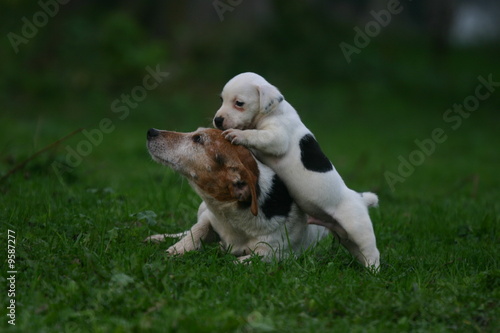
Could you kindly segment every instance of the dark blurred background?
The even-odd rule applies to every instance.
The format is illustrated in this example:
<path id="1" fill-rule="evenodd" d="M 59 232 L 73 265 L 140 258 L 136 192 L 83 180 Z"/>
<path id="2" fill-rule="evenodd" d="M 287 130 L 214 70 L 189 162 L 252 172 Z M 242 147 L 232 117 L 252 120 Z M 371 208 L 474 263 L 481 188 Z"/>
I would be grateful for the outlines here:
<path id="1" fill-rule="evenodd" d="M 2 0 L 0 13 L 3 36 L 0 51 L 0 101 L 2 128 L 19 134 L 21 138 L 3 137 L 0 150 L 3 161 L 2 172 L 40 148 L 80 127 L 94 128 L 104 116 L 113 120 L 120 145 L 130 144 L 143 152 L 144 134 L 148 127 L 187 131 L 211 124 L 211 118 L 219 106 L 218 94 L 227 80 L 240 72 L 253 71 L 262 75 L 279 88 L 300 113 L 306 123 L 324 142 L 330 133 L 341 130 L 354 136 L 372 127 L 378 127 L 387 136 L 374 143 L 388 147 L 401 139 L 407 145 L 391 152 L 387 164 L 397 167 L 397 154 L 408 154 L 415 138 L 429 136 L 431 129 L 443 125 L 442 116 L 445 110 L 474 92 L 479 76 L 493 75 L 493 80 L 500 81 L 500 2 L 493 0 L 429 0 L 425 1 L 333 0 L 286 1 L 276 0 L 97 1 L 65 0 Z M 124 120 L 111 108 L 114 101 L 142 84 L 148 68 L 169 72 L 168 77 L 132 108 Z M 482 104 L 494 121 L 498 121 L 499 91 Z M 348 43 L 351 51 L 347 58 L 344 49 Z M 362 30 L 365 37 L 356 36 Z M 109 149 L 121 150 L 122 146 Z"/>

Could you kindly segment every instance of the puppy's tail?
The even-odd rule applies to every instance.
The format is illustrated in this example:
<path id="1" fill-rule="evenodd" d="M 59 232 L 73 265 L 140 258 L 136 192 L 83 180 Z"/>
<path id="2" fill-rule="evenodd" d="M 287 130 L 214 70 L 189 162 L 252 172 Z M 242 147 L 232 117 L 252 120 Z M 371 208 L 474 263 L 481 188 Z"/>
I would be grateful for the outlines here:
<path id="1" fill-rule="evenodd" d="M 364 193 L 359 193 L 363 200 L 367 206 L 368 207 L 377 207 L 378 205 L 378 196 L 375 194 L 371 192 L 362 192 Z"/>

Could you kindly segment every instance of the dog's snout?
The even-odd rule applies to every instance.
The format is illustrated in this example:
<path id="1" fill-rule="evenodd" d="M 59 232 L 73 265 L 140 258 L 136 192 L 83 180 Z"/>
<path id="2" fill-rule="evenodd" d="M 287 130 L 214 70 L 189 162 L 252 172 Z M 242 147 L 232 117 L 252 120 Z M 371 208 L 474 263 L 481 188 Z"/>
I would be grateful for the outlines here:
<path id="1" fill-rule="evenodd" d="M 215 117 L 214 120 L 214 124 L 217 128 L 222 130 L 223 129 L 223 125 L 224 119 L 223 117 Z"/>
<path id="2" fill-rule="evenodd" d="M 147 139 L 149 140 L 158 136 L 160 133 L 159 131 L 153 128 L 150 128 L 147 133 Z"/>

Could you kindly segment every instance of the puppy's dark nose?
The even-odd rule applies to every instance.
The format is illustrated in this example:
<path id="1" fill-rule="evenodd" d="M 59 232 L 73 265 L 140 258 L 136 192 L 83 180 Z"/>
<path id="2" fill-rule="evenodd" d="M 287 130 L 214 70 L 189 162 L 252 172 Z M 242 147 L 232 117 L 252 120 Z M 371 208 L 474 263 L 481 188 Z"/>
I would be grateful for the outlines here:
<path id="1" fill-rule="evenodd" d="M 150 128 L 147 133 L 147 139 L 150 140 L 158 136 L 160 133 L 159 131 L 153 128 Z"/>
<path id="2" fill-rule="evenodd" d="M 218 117 L 214 118 L 214 125 L 219 129 L 223 130 L 223 124 L 224 118 L 222 117 Z"/>

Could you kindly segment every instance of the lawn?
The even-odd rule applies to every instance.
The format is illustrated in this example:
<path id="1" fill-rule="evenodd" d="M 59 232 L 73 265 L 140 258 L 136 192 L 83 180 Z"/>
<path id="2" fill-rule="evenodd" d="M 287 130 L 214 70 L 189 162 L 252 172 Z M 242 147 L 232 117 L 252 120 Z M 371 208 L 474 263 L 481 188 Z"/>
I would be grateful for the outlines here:
<path id="1" fill-rule="evenodd" d="M 14 332 L 129 332 L 133 331 L 176 332 L 495 332 L 500 328 L 499 199 L 499 121 L 500 89 L 494 91 L 466 117 L 446 119 L 446 111 L 475 93 L 481 77 L 500 81 L 495 58 L 482 57 L 476 66 L 463 67 L 479 58 L 475 52 L 452 56 L 444 73 L 402 59 L 397 68 L 384 68 L 384 75 L 368 74 L 359 79 L 320 84 L 313 88 L 291 80 L 283 73 L 273 81 L 297 109 L 351 189 L 377 191 L 381 206 L 371 212 L 382 260 L 381 272 L 375 275 L 359 266 L 341 246 L 330 238 L 298 258 L 266 264 L 254 259 L 251 265 L 233 264 L 233 258 L 212 245 L 181 257 L 166 257 L 164 250 L 173 243 L 147 244 L 141 241 L 149 235 L 162 232 L 178 232 L 189 228 L 195 221 L 199 199 L 182 177 L 150 160 L 144 144 L 148 127 L 185 131 L 208 125 L 219 104 L 217 95 L 225 81 L 216 77 L 203 89 L 174 88 L 166 97 L 154 92 L 125 119 L 108 111 L 114 98 L 53 106 L 42 102 L 36 112 L 11 106 L 1 117 L 0 176 L 46 146 L 83 126 L 93 137 L 80 132 L 43 153 L 1 182 L 0 214 L 2 247 L 2 318 L 0 330 Z M 68 152 L 79 149 L 86 154 L 66 168 Z M 10 325 L 7 306 L 15 300 L 15 326 Z M 8 244 L 15 245 L 15 259 L 8 268 Z M 107 117 L 101 136 L 94 132 Z"/>

